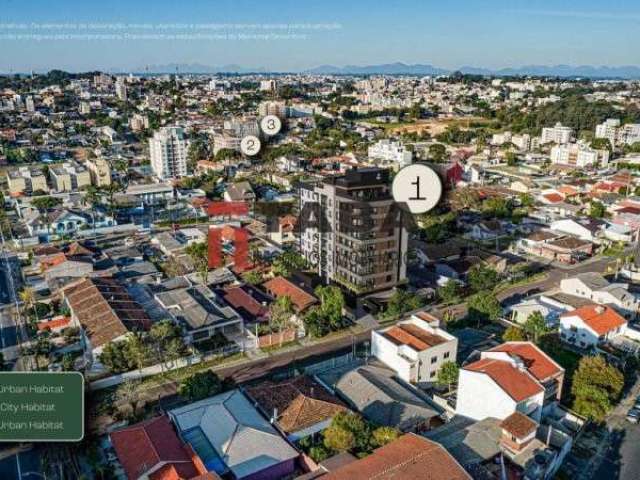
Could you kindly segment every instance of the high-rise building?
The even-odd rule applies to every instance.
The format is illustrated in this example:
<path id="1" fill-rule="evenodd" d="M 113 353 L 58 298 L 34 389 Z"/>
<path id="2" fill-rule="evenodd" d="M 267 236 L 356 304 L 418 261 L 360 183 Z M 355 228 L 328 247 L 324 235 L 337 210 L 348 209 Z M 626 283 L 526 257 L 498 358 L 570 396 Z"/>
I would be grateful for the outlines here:
<path id="1" fill-rule="evenodd" d="M 604 122 L 596 126 L 595 133 L 595 138 L 604 138 L 608 139 L 612 147 L 620 145 L 631 145 L 640 141 L 640 124 L 626 124 L 622 126 L 619 119 L 608 119 Z"/>
<path id="2" fill-rule="evenodd" d="M 86 166 L 90 173 L 91 181 L 92 185 L 99 187 L 111 185 L 111 171 L 109 162 L 103 158 L 95 158 L 86 160 Z"/>
<path id="3" fill-rule="evenodd" d="M 126 101 L 128 97 L 127 96 L 127 88 L 124 77 L 119 77 L 115 84 L 115 89 L 117 98 L 122 101 Z"/>
<path id="4" fill-rule="evenodd" d="M 162 180 L 181 177 L 187 175 L 187 158 L 188 142 L 185 136 L 183 128 L 179 127 L 164 127 L 154 133 L 153 137 L 149 139 L 151 167 L 156 176 Z"/>
<path id="5" fill-rule="evenodd" d="M 546 127 L 542 129 L 541 140 L 541 144 L 550 143 L 565 144 L 570 142 L 573 136 L 573 129 L 569 127 L 564 126 L 559 122 L 553 127 Z"/>
<path id="6" fill-rule="evenodd" d="M 35 106 L 34 101 L 32 96 L 27 96 L 25 100 L 25 105 L 26 111 L 31 113 L 34 112 L 35 112 Z"/>
<path id="7" fill-rule="evenodd" d="M 300 191 L 301 213 L 300 250 L 307 260 L 326 281 L 332 281 L 342 285 L 356 294 L 385 290 L 395 286 L 406 278 L 407 231 L 402 222 L 402 213 L 396 206 L 391 194 L 389 170 L 377 168 L 352 169 L 342 175 L 329 177 L 319 184 L 303 186 Z"/>

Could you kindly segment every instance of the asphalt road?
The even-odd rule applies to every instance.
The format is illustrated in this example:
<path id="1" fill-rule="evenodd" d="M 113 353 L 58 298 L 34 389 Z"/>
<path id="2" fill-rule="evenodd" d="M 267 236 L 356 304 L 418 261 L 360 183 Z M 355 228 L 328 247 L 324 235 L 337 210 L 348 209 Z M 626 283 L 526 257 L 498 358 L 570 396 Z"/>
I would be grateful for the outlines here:
<path id="1" fill-rule="evenodd" d="M 3 353 L 5 360 L 11 360 L 16 359 L 19 353 L 18 344 L 18 334 L 16 325 L 10 310 L 7 308 L 2 308 L 0 311 L 0 350 Z"/>

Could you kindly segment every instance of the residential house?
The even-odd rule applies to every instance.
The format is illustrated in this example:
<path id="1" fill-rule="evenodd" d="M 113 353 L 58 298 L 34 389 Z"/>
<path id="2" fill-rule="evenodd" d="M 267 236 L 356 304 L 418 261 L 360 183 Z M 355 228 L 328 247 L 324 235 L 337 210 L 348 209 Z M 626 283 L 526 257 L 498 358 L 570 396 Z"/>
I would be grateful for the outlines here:
<path id="1" fill-rule="evenodd" d="M 624 335 L 627 328 L 627 320 L 610 307 L 604 305 L 590 304 L 565 313 L 560 318 L 560 335 L 563 341 L 582 348 L 587 348 L 594 347 L 612 340 L 616 337 Z"/>
<path id="2" fill-rule="evenodd" d="M 447 362 L 455 362 L 458 342 L 456 338 L 439 327 L 439 320 L 425 312 L 421 312 L 393 326 L 378 330 L 373 330 L 371 334 L 371 354 L 394 371 L 404 382 L 419 384 L 432 383 L 436 381 L 438 372 L 443 364 Z"/>
<path id="3" fill-rule="evenodd" d="M 99 357 L 105 345 L 112 342 L 125 340 L 130 333 L 134 331 L 147 330 L 151 325 L 151 321 L 147 314 L 142 308 L 129 294 L 126 289 L 112 278 L 106 277 L 91 277 L 68 286 L 62 290 L 63 299 L 70 311 L 73 325 L 81 328 L 82 336 L 82 342 L 86 359 L 89 363 L 93 362 L 99 365 Z"/>
<path id="4" fill-rule="evenodd" d="M 256 195 L 251 185 L 248 181 L 239 181 L 241 182 L 232 183 L 228 185 L 224 193 L 223 197 L 226 202 L 245 202 L 251 204 L 256 200 Z"/>
<path id="5" fill-rule="evenodd" d="M 348 365 L 324 371 L 316 375 L 316 379 L 333 393 L 339 395 L 343 399 L 354 409 L 360 412 L 365 418 L 378 425 L 394 427 L 406 432 L 420 432 L 428 430 L 434 425 L 439 424 L 442 409 L 420 394 L 417 390 L 398 379 L 393 371 L 375 362 L 367 365 Z"/>
<path id="6" fill-rule="evenodd" d="M 425 480 L 468 480 L 472 478 L 456 460 L 440 445 L 423 437 L 409 433 L 386 445 L 377 449 L 370 455 L 321 476 L 321 480 L 394 480 L 398 479 Z"/>
<path id="7" fill-rule="evenodd" d="M 640 306 L 640 298 L 635 294 L 629 291 L 629 285 L 626 283 L 611 283 L 603 277 L 600 273 L 594 272 L 584 272 L 572 277 L 561 280 L 560 284 L 560 288 L 563 293 L 587 299 L 593 303 L 609 305 L 616 309 L 618 312 L 628 320 L 636 319 Z"/>
<path id="8" fill-rule="evenodd" d="M 184 288 L 177 288 L 159 292 L 155 294 L 155 299 L 167 312 L 173 319 L 186 329 L 186 341 L 191 342 L 197 342 L 206 340 L 218 333 L 223 335 L 228 339 L 242 344 L 244 337 L 244 326 L 242 317 L 205 285 L 197 285 Z"/>
<path id="9" fill-rule="evenodd" d="M 539 422 L 542 410 L 546 403 L 552 402 L 560 398 L 565 370 L 531 342 L 507 342 L 480 354 L 480 359 L 463 366 L 459 375 L 457 396 L 456 413 L 475 420 L 481 420 L 488 417 L 503 419 L 516 412 L 524 413 Z"/>
<path id="10" fill-rule="evenodd" d="M 290 298 L 297 313 L 301 313 L 311 306 L 318 302 L 317 298 L 301 288 L 289 280 L 283 277 L 275 277 L 262 285 L 269 295 L 275 298 L 286 296 Z"/>
<path id="11" fill-rule="evenodd" d="M 199 457 L 190 446 L 180 441 L 168 417 L 164 415 L 111 432 L 109 437 L 125 475 L 128 480 L 220 480 L 216 473 L 209 473 Z"/>
<path id="12" fill-rule="evenodd" d="M 169 415 L 177 427 L 180 437 L 189 444 L 202 460 L 208 471 L 223 475 L 231 474 L 236 480 L 280 480 L 295 472 L 298 453 L 254 407 L 240 390 L 236 389 L 169 411 Z"/>
<path id="13" fill-rule="evenodd" d="M 257 408 L 293 442 L 322 431 L 330 425 L 333 417 L 338 413 L 348 411 L 344 403 L 309 376 L 304 375 L 280 381 L 274 381 L 268 380 L 247 388 L 245 392 Z"/>

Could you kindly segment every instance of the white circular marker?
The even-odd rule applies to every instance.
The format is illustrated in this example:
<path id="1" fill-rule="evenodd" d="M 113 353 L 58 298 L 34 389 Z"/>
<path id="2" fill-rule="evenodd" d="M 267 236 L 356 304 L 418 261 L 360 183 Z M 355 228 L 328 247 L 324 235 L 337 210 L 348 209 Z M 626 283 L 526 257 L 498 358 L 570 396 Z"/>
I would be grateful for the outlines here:
<path id="1" fill-rule="evenodd" d="M 422 164 L 412 164 L 401 169 L 394 178 L 392 186 L 392 192 L 394 199 L 399 205 L 403 209 L 413 214 L 420 214 L 428 212 L 435 207 L 441 198 L 443 189 L 441 180 L 434 170 Z"/>
<path id="2" fill-rule="evenodd" d="M 242 153 L 248 156 L 253 156 L 257 154 L 260 150 L 261 146 L 261 142 L 257 137 L 252 135 L 248 135 L 241 139 L 240 148 Z"/>
<path id="3" fill-rule="evenodd" d="M 272 136 L 277 134 L 281 130 L 282 124 L 280 119 L 275 115 L 267 115 L 262 119 L 260 124 L 261 126 L 261 130 L 267 135 Z"/>

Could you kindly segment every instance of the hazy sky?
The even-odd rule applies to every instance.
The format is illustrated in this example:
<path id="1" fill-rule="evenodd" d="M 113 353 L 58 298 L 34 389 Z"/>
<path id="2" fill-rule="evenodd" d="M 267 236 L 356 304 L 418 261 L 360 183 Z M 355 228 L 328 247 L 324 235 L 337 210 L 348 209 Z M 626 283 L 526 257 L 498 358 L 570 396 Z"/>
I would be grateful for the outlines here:
<path id="1" fill-rule="evenodd" d="M 304 69 L 323 64 L 429 63 L 448 68 L 470 65 L 490 68 L 536 64 L 640 65 L 640 1 L 636 0 L 452 0 L 378 0 L 152 0 L 0 0 L 0 71 L 24 71 L 57 68 L 72 70 L 140 70 L 146 65 L 173 63 L 198 63 L 208 65 L 235 64 L 283 71 Z M 279 37 L 262 38 L 275 32 Z"/>

